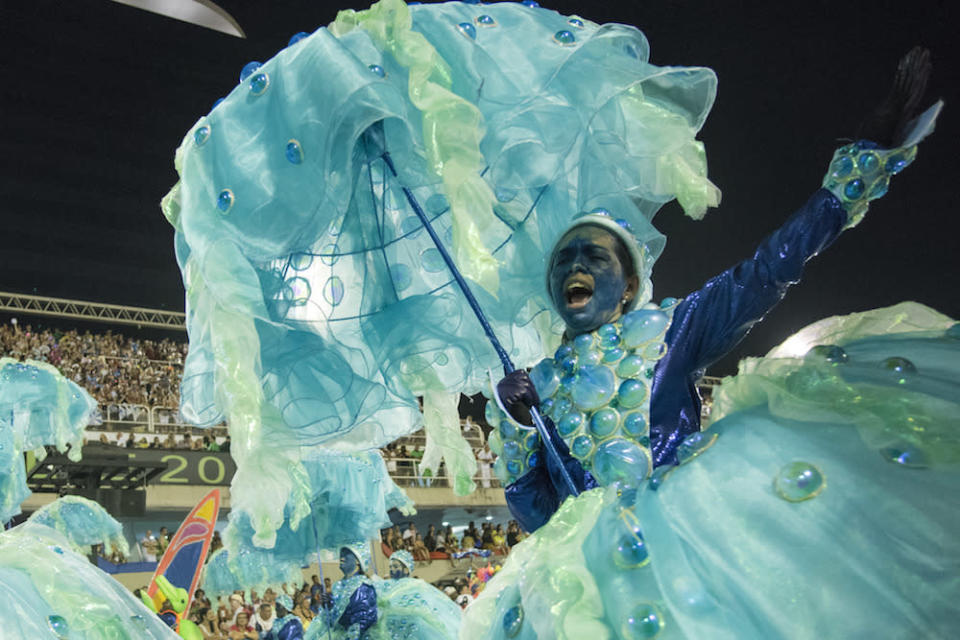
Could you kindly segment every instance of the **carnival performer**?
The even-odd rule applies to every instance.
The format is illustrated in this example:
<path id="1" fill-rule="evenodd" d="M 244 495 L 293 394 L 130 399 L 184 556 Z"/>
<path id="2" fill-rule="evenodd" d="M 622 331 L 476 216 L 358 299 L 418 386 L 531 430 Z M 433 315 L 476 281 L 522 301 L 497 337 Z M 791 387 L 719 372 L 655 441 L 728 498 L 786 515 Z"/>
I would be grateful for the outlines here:
<path id="1" fill-rule="evenodd" d="M 345 577 L 333 586 L 333 606 L 325 622 L 323 611 L 308 628 L 307 638 L 320 640 L 330 635 L 334 638 L 387 638 L 399 640 L 452 640 L 458 637 L 462 615 L 458 607 L 444 594 L 424 581 L 411 576 L 415 565 L 412 555 L 404 550 L 394 552 L 390 559 L 390 579 L 368 578 L 364 571 L 370 560 L 365 545 L 357 544 L 341 549 L 340 567 Z"/>
<path id="2" fill-rule="evenodd" d="M 510 415 L 489 411 L 500 430 L 494 441 L 511 511 L 534 536 L 514 549 L 503 569 L 468 612 L 465 638 L 772 638 L 853 637 L 859 635 L 946 637 L 957 612 L 957 585 L 931 567 L 960 563 L 956 535 L 960 520 L 941 493 L 957 481 L 958 437 L 944 418 L 960 409 L 947 389 L 958 389 L 956 327 L 951 320 L 916 305 L 833 321 L 828 344 L 803 339 L 809 358 L 753 363 L 729 384 L 726 418 L 702 433 L 697 382 L 705 368 L 730 351 L 800 277 L 804 263 L 864 217 L 869 201 L 885 194 L 891 177 L 911 162 L 940 105 L 916 119 L 930 70 L 928 52 L 916 48 L 901 60 L 892 92 L 861 128 L 861 140 L 839 148 L 820 189 L 783 226 L 761 243 L 755 254 L 682 299 L 649 303 L 650 263 L 628 224 L 603 210 L 582 215 L 570 225 L 550 254 L 546 288 L 566 326 L 562 347 L 530 372 L 513 372 L 497 385 L 498 400 Z M 527 427 L 531 406 L 550 417 L 547 427 L 562 464 L 547 456 L 535 431 Z M 927 370 L 929 378 L 909 384 L 917 370 Z M 755 405 L 769 405 L 769 414 L 747 412 Z M 826 476 L 842 479 L 839 487 L 827 489 Z M 570 501 L 571 483 L 582 493 Z"/>
<path id="3" fill-rule="evenodd" d="M 268 633 L 262 636 L 263 640 L 303 640 L 304 636 L 304 630 L 303 625 L 298 617 L 292 613 L 294 607 L 292 599 L 289 595 L 281 593 L 277 597 L 275 602 L 276 616 L 271 629 Z"/>

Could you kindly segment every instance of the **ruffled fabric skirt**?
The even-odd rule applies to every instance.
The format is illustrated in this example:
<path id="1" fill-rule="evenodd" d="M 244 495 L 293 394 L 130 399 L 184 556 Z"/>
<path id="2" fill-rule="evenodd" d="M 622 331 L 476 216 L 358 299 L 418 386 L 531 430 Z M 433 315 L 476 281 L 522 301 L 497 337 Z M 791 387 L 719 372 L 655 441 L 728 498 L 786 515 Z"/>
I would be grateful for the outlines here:
<path id="1" fill-rule="evenodd" d="M 953 638 L 960 611 L 960 527 L 957 417 L 960 413 L 960 329 L 941 316 L 932 323 L 912 324 L 902 306 L 889 310 L 829 321 L 783 344 L 775 357 L 744 362 L 739 376 L 725 381 L 714 399 L 724 417 L 683 444 L 679 467 L 660 469 L 641 488 L 610 487 L 590 491 L 564 503 L 548 524 L 513 549 L 504 567 L 467 611 L 461 638 L 711 638 Z"/>

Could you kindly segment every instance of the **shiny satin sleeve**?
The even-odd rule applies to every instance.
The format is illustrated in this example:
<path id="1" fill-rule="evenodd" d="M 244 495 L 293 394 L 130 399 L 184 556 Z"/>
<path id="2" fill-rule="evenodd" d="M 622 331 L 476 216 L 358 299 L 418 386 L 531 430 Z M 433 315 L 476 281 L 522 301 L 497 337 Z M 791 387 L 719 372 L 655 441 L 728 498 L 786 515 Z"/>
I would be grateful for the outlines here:
<path id="1" fill-rule="evenodd" d="M 338 622 L 344 629 L 349 629 L 356 624 L 362 633 L 367 630 L 377 622 L 378 616 L 376 597 L 376 592 L 373 586 L 368 584 L 361 584 L 353 593 Z"/>
<path id="2" fill-rule="evenodd" d="M 676 463 L 676 447 L 686 436 L 700 429 L 700 400 L 695 383 L 706 368 L 732 350 L 764 315 L 781 300 L 789 286 L 799 281 L 805 263 L 835 240 L 847 222 L 847 214 L 841 202 L 826 189 L 820 189 L 778 229 L 761 242 L 754 255 L 709 280 L 701 289 L 690 294 L 678 304 L 665 339 L 669 351 L 655 368 L 651 395 L 651 447 L 655 466 Z"/>
<path id="3" fill-rule="evenodd" d="M 277 640 L 303 640 L 304 634 L 304 630 L 302 624 L 299 619 L 293 618 L 285 623 L 284 625 L 277 634 Z"/>

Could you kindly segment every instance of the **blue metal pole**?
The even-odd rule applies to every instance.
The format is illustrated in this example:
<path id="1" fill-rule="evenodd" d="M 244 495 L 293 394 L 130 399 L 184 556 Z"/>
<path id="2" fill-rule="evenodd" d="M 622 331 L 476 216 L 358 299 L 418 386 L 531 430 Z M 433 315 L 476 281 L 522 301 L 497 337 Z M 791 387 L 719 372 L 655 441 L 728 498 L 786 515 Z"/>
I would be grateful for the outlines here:
<path id="1" fill-rule="evenodd" d="M 413 193 L 408 187 L 401 185 L 403 191 L 408 202 L 424 226 L 453 276 L 458 286 L 462 291 L 488 339 L 496 352 L 503 365 L 505 374 L 513 372 L 515 368 L 508 354 L 496 336 L 466 281 L 458 269 Z M 580 495 L 550 438 L 537 407 L 531 407 L 530 412 L 548 455 L 557 463 L 568 489 L 573 496 Z M 381 157 L 395 178 L 399 177 L 389 153 L 380 145 L 383 152 Z"/>

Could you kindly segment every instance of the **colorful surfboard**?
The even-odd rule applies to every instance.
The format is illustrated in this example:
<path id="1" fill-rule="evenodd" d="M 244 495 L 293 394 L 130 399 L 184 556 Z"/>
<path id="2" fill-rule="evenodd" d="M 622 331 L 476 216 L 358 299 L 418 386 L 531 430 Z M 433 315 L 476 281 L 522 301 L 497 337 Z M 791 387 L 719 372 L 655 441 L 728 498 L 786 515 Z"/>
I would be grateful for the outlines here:
<path id="1" fill-rule="evenodd" d="M 214 531 L 220 507 L 220 489 L 214 489 L 196 505 L 180 526 L 159 562 L 156 570 L 147 588 L 147 595 L 153 602 L 157 611 L 161 611 L 165 597 L 157 583 L 157 577 L 164 576 L 174 587 L 185 589 L 188 595 L 185 612 L 189 611 L 190 602 L 197 587 Z"/>

